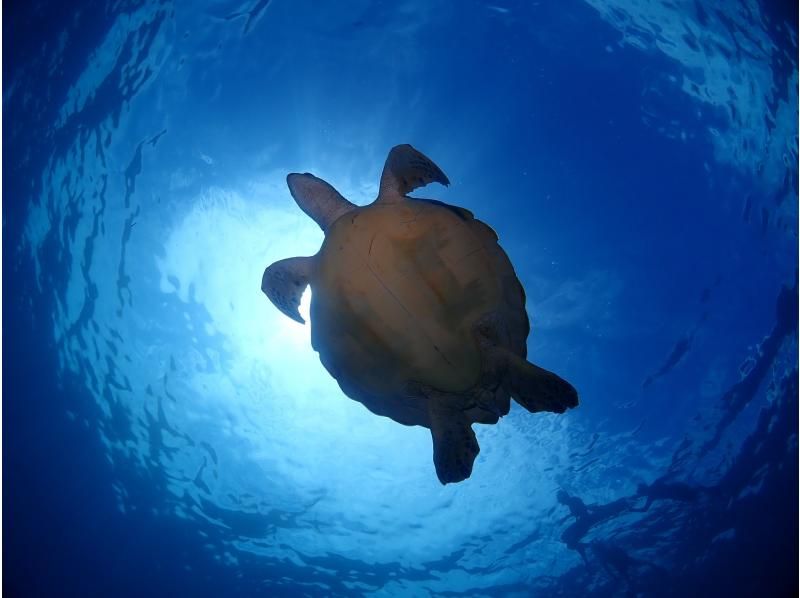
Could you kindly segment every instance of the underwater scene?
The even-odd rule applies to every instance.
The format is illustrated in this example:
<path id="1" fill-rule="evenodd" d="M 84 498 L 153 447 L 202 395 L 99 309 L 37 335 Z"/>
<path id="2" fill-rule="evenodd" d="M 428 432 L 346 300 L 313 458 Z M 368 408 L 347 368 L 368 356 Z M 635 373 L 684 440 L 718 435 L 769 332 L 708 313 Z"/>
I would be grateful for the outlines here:
<path id="1" fill-rule="evenodd" d="M 798 25 L 797 3 L 779 0 L 255 0 L 45 1 L 3 5 L 2 328 L 3 588 L 9 596 L 644 596 L 790 596 L 798 590 Z"/>

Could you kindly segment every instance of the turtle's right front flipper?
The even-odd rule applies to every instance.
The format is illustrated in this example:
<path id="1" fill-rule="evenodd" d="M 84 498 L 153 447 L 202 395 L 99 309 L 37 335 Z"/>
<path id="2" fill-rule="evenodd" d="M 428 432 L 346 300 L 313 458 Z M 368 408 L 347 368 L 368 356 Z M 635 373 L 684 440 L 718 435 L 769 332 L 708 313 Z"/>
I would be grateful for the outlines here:
<path id="1" fill-rule="evenodd" d="M 274 305 L 283 313 L 292 319 L 302 324 L 306 323 L 298 309 L 301 301 L 302 295 L 309 283 L 314 257 L 294 257 L 281 260 L 267 267 L 263 275 L 261 289 Z"/>

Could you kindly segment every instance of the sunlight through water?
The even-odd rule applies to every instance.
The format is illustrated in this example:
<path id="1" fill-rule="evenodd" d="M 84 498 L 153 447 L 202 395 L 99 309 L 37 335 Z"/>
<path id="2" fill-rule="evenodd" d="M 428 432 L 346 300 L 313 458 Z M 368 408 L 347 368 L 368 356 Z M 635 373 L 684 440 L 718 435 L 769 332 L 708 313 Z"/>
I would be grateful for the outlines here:
<path id="1" fill-rule="evenodd" d="M 730 591 L 745 571 L 729 553 L 761 572 L 777 566 L 747 552 L 747 539 L 771 532 L 795 508 L 781 491 L 796 463 L 797 291 L 797 30 L 756 0 L 688 2 L 601 0 L 558 2 L 348 2 L 213 0 L 209 2 L 111 2 L 102 10 L 78 6 L 41 44 L 20 45 L 21 64 L 4 86 L 4 145 L 14 145 L 4 166 L 4 267 L 14 276 L 5 293 L 33 323 L 9 323 L 36 332 L 32 372 L 59 389 L 80 389 L 59 402 L 32 392 L 13 397 L 40 419 L 78 431 L 108 467 L 109 509 L 116 515 L 179 524 L 197 548 L 251 592 L 319 595 L 600 596 L 640 595 L 665 586 L 685 595 Z M 387 150 L 399 143 L 413 143 L 446 172 L 451 185 L 429 184 L 413 194 L 462 206 L 494 228 L 525 289 L 531 325 L 528 358 L 575 384 L 582 404 L 565 414 L 528 413 L 517 405 L 496 425 L 474 425 L 481 450 L 468 481 L 442 486 L 435 475 L 430 431 L 379 417 L 343 393 L 310 345 L 310 327 L 286 318 L 260 291 L 263 269 L 279 259 L 317 254 L 325 235 L 293 201 L 285 180 L 289 172 L 313 172 L 359 206 L 374 200 Z M 39 356 L 52 358 L 56 372 L 38 372 Z M 311 291 L 306 291 L 299 311 L 308 322 Z M 709 586 L 723 572 L 730 585 Z"/>

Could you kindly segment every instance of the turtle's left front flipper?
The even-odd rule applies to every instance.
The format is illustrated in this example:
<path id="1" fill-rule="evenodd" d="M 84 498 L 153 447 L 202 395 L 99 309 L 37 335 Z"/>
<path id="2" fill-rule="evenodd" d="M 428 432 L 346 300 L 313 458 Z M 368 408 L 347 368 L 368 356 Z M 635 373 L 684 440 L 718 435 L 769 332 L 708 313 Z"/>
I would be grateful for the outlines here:
<path id="1" fill-rule="evenodd" d="M 306 323 L 299 312 L 299 307 L 303 293 L 308 285 L 311 275 L 314 257 L 294 257 L 281 260 L 267 267 L 263 275 L 261 289 L 265 294 L 280 311 L 292 319 L 302 324 Z"/>
<path id="2" fill-rule="evenodd" d="M 403 144 L 392 148 L 386 160 L 380 182 L 379 195 L 377 201 L 385 203 L 395 201 L 418 188 L 434 182 L 447 186 L 451 183 L 442 170 L 429 158 L 408 144 Z"/>

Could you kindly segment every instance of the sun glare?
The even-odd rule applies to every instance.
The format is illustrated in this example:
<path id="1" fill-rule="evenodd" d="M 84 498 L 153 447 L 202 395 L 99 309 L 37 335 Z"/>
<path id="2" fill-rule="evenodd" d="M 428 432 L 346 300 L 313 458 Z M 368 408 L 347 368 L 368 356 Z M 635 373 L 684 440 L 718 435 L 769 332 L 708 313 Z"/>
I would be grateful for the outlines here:
<path id="1" fill-rule="evenodd" d="M 299 308 L 300 314 L 305 321 L 305 324 L 299 323 L 279 313 L 280 321 L 280 331 L 279 335 L 291 343 L 294 351 L 303 347 L 310 347 L 310 312 L 311 290 L 309 286 L 303 294 Z"/>

